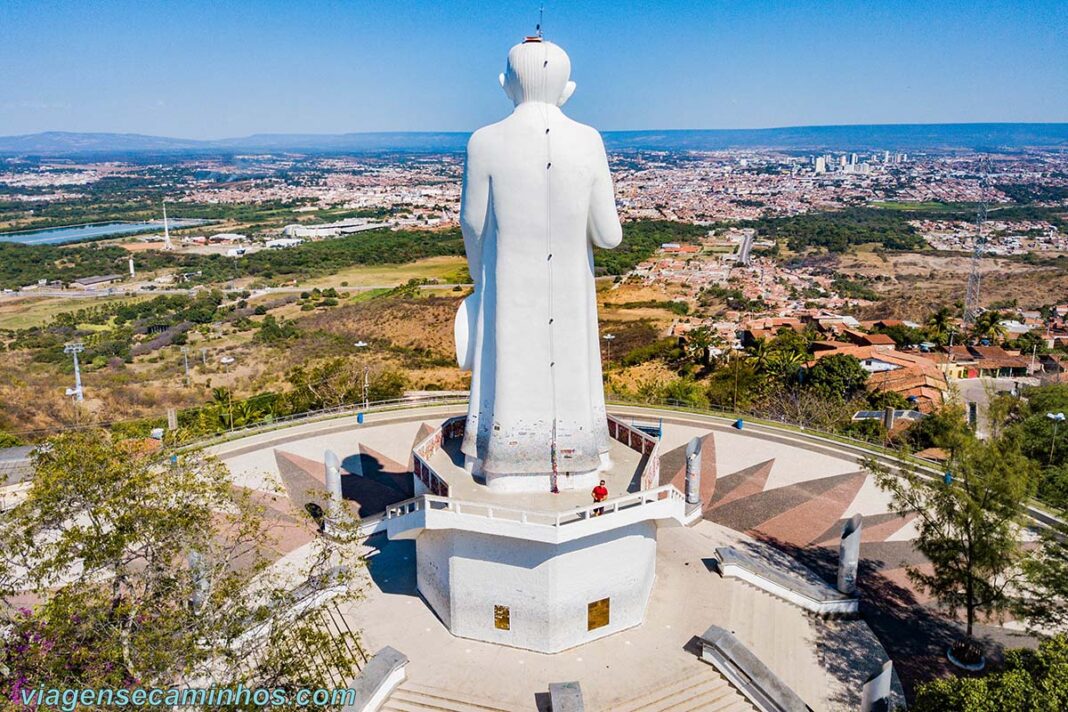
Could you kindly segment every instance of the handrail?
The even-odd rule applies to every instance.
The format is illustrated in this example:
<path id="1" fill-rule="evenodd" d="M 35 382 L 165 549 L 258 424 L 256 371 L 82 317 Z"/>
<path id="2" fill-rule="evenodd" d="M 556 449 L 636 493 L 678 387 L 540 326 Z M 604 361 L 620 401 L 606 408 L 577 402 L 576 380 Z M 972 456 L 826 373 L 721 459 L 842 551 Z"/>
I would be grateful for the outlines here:
<path id="1" fill-rule="evenodd" d="M 640 481 L 643 488 L 651 488 L 659 482 L 660 474 L 660 463 L 659 456 L 660 438 L 651 435 L 609 414 L 607 418 L 608 431 L 610 436 L 630 449 L 636 451 L 644 457 L 648 457 L 640 476 Z M 625 432 L 627 436 L 625 441 L 621 435 Z M 636 436 L 638 442 L 633 441 Z"/>
<path id="2" fill-rule="evenodd" d="M 267 432 L 321 419 L 339 418 L 363 413 L 386 412 L 403 409 L 466 404 L 468 398 L 464 396 L 447 395 L 436 397 L 400 398 L 369 402 L 365 408 L 363 404 L 347 404 L 283 416 L 209 434 L 175 446 L 179 450 L 194 449 L 216 445 L 220 445 L 232 440 L 263 432 Z"/>
<path id="3" fill-rule="evenodd" d="M 386 508 L 384 516 L 387 520 L 424 510 L 446 510 L 458 514 L 464 514 L 492 519 L 504 519 L 538 526 L 559 527 L 601 516 L 666 500 L 684 502 L 684 495 L 672 485 L 664 485 L 659 487 L 619 496 L 594 504 L 561 511 L 532 510 L 498 505 L 491 503 L 457 499 L 432 495 L 424 495 L 399 502 Z"/>

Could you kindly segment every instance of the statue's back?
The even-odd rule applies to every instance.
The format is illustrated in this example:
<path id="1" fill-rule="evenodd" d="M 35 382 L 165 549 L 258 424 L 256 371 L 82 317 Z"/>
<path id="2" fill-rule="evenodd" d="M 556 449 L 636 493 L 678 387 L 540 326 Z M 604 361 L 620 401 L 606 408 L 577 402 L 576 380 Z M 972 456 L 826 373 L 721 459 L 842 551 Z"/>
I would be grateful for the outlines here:
<path id="1" fill-rule="evenodd" d="M 474 468 L 484 473 L 491 486 L 524 489 L 548 488 L 550 471 L 582 473 L 581 484 L 595 476 L 608 447 L 597 326 L 592 246 L 614 247 L 622 237 L 603 143 L 596 130 L 567 118 L 558 107 L 575 86 L 568 80 L 569 64 L 563 51 L 547 43 L 541 46 L 521 45 L 510 53 L 508 78 L 501 81 L 517 105 L 510 117 L 475 132 L 469 142 L 460 217 L 474 288 L 458 319 L 458 358 L 472 369 L 471 401 L 462 450 Z"/>

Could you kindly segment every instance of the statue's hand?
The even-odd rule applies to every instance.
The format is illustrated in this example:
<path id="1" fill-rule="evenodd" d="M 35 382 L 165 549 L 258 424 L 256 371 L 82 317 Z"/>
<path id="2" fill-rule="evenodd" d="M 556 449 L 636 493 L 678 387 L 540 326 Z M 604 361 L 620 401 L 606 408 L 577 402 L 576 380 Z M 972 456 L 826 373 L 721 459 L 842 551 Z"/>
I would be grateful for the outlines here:
<path id="1" fill-rule="evenodd" d="M 478 301 L 476 292 L 464 299 L 459 305 L 454 324 L 454 334 L 457 362 L 460 370 L 470 371 L 473 367 L 475 340 L 473 332 L 474 327 L 477 322 L 477 309 Z"/>

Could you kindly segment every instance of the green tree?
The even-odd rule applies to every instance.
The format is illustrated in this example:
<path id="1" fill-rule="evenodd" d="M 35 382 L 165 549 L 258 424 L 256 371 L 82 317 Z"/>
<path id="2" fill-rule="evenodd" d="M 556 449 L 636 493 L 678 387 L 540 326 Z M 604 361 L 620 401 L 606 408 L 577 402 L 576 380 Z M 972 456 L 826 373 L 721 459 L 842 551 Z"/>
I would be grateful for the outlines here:
<path id="1" fill-rule="evenodd" d="M 804 354 L 792 349 L 775 349 L 766 357 L 765 371 L 770 377 L 782 383 L 793 381 L 796 377 L 798 372 L 805 362 Z"/>
<path id="2" fill-rule="evenodd" d="M 864 393 L 868 376 L 857 358 L 848 354 L 833 354 L 820 359 L 808 369 L 804 377 L 804 383 L 824 397 L 832 399 L 849 399 Z"/>
<path id="3" fill-rule="evenodd" d="M 707 381 L 706 394 L 712 404 L 738 412 L 750 409 L 760 395 L 763 388 L 764 378 L 747 359 L 730 350 L 721 360 Z"/>
<path id="4" fill-rule="evenodd" d="M 909 708 L 912 712 L 1058 712 L 1068 709 L 1068 636 L 1060 634 L 1042 642 L 1036 650 L 1013 649 L 1006 652 L 1004 668 L 980 677 L 953 677 L 935 680 L 919 686 L 915 701 Z"/>
<path id="5" fill-rule="evenodd" d="M 689 358 L 697 365 L 702 368 L 707 368 L 711 362 L 711 350 L 716 338 L 707 327 L 702 326 L 687 333 L 686 338 L 686 351 Z"/>
<path id="6" fill-rule="evenodd" d="M 927 337 L 932 341 L 940 345 L 944 345 L 948 343 L 951 335 L 955 330 L 955 320 L 952 310 L 947 307 L 943 306 L 930 314 L 925 323 Z"/>
<path id="7" fill-rule="evenodd" d="M 267 314 L 264 318 L 260 325 L 259 330 L 255 335 L 254 340 L 260 343 L 273 344 L 293 339 L 299 336 L 299 332 L 296 326 L 290 321 L 284 321 L 280 322 L 272 315 Z"/>
<path id="8" fill-rule="evenodd" d="M 1018 540 L 1028 498 L 1033 492 L 1036 475 L 1035 465 L 1004 439 L 986 441 L 966 441 L 954 450 L 948 468 L 952 480 L 951 484 L 922 475 L 910 464 L 893 469 L 872 459 L 865 462 L 866 469 L 873 473 L 879 486 L 890 494 L 892 510 L 903 516 L 916 515 L 918 533 L 913 545 L 930 561 L 932 572 L 913 566 L 907 567 L 908 576 L 920 589 L 933 595 L 951 615 L 964 610 L 965 636 L 971 641 L 977 615 L 1003 612 L 1012 601 L 1007 588 L 1022 555 Z"/>
<path id="9" fill-rule="evenodd" d="M 295 608 L 290 591 L 301 584 L 313 592 L 328 586 L 348 589 L 357 555 L 351 527 L 344 543 L 314 538 L 304 560 L 290 573 L 274 569 L 267 554 L 276 544 L 276 534 L 264 516 L 264 506 L 233 486 L 229 473 L 220 462 L 202 454 L 145 453 L 96 429 L 60 435 L 35 452 L 35 477 L 26 498 L 0 521 L 0 627 L 0 696 L 9 701 L 22 687 L 87 688 L 175 687 L 202 681 L 220 685 L 330 686 L 329 673 L 354 674 L 351 661 L 311 616 L 321 609 L 320 598 L 303 599 L 304 611 Z M 15 600 L 37 600 L 31 609 L 17 608 Z M 295 638 L 310 648 L 294 653 Z M 311 661 L 325 655 L 322 665 Z"/>
<path id="10" fill-rule="evenodd" d="M 1068 427 L 1047 417 L 1047 413 L 1068 412 L 1068 383 L 1028 389 L 1007 429 L 1007 435 L 1017 441 L 1023 453 L 1043 467 L 1043 475 L 1039 486 L 1038 495 L 1043 501 L 1068 506 Z"/>
<path id="11" fill-rule="evenodd" d="M 1040 546 L 1029 555 L 1023 564 L 1025 578 L 1016 611 L 1033 627 L 1042 630 L 1063 630 L 1068 624 L 1068 525 L 1063 524 L 1042 530 Z"/>
<path id="12" fill-rule="evenodd" d="M 881 333 L 890 337 L 898 347 L 906 347 L 913 346 L 922 342 L 925 338 L 925 333 L 918 329 L 901 324 L 895 324 L 877 329 L 875 333 Z"/>
<path id="13" fill-rule="evenodd" d="M 992 343 L 996 343 L 1003 339 L 1006 333 L 1006 329 L 1000 322 L 1005 318 L 1001 313 L 995 310 L 991 310 L 983 312 L 977 316 L 972 327 L 972 336 L 978 340 L 988 340 Z"/>
<path id="14" fill-rule="evenodd" d="M 17 436 L 11 433 L 1 430 L 0 431 L 0 448 L 16 447 L 23 444 L 22 440 Z"/>
<path id="15" fill-rule="evenodd" d="M 671 381 L 663 387 L 662 396 L 668 403 L 706 409 L 709 405 L 708 398 L 700 384 L 690 378 L 680 378 Z"/>
<path id="16" fill-rule="evenodd" d="M 964 409 L 960 405 L 950 404 L 933 413 L 927 415 L 907 430 L 906 435 L 911 446 L 917 450 L 933 447 L 944 449 L 951 456 L 968 442 L 974 439 L 974 434 L 968 424 Z"/>

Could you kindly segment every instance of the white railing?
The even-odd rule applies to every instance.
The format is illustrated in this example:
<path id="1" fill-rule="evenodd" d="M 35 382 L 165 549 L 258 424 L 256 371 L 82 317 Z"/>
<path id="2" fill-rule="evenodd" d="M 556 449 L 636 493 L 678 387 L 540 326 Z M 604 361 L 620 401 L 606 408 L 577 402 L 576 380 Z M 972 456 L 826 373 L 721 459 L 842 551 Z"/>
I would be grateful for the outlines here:
<path id="1" fill-rule="evenodd" d="M 602 516 L 607 516 L 620 512 L 661 502 L 666 500 L 684 503 L 684 495 L 671 484 L 618 497 L 595 504 L 557 512 L 538 510 L 530 510 L 496 505 L 491 503 L 460 500 L 432 495 L 425 495 L 392 505 L 385 510 L 386 520 L 425 510 L 440 511 L 539 526 L 560 527 Z"/>
<path id="2" fill-rule="evenodd" d="M 449 496 L 449 487 L 447 481 L 430 464 L 430 460 L 436 452 L 440 450 L 446 439 L 453 437 L 462 437 L 466 421 L 466 416 L 456 416 L 447 419 L 436 429 L 425 438 L 415 445 L 412 450 L 414 463 L 413 472 L 414 476 L 421 481 L 431 494 L 445 497 Z"/>
<path id="3" fill-rule="evenodd" d="M 651 435 L 640 429 L 626 423 L 620 419 L 609 415 L 607 418 L 609 435 L 629 448 L 647 457 L 640 479 L 643 490 L 647 490 L 655 487 L 659 481 L 660 473 L 659 445 L 660 439 Z"/>

